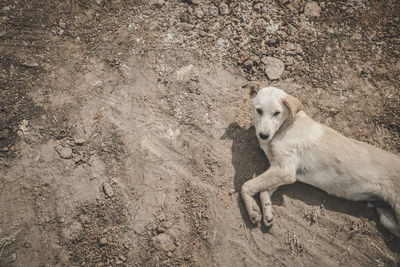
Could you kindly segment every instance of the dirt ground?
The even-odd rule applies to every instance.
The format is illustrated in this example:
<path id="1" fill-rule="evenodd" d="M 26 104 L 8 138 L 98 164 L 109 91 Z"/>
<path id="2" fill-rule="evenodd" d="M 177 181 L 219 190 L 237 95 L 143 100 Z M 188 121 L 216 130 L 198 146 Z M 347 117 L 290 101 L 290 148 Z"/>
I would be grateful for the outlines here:
<path id="1" fill-rule="evenodd" d="M 396 153 L 400 150 L 400 1 L 350 0 L 333 1 L 275 0 L 256 1 L 160 0 L 143 1 L 133 0 L 2 0 L 0 7 L 0 266 L 351 266 L 400 266 L 400 241 L 380 225 L 375 211 L 367 207 L 365 202 L 352 202 L 330 196 L 316 188 L 300 183 L 280 188 L 273 196 L 275 223 L 270 230 L 251 225 L 239 193 L 242 183 L 268 169 L 268 161 L 258 146 L 252 123 L 249 94 L 240 87 L 247 80 L 257 80 L 266 85 L 275 85 L 298 97 L 314 119 L 335 129 L 346 135 Z M 276 58 L 286 66 L 278 79 L 268 79 L 268 57 Z"/>

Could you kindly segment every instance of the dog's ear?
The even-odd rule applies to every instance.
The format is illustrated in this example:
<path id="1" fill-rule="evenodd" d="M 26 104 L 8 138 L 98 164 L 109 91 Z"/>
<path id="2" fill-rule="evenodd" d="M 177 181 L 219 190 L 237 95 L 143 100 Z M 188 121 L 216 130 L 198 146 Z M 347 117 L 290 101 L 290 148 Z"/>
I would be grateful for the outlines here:
<path id="1" fill-rule="evenodd" d="M 290 119 L 294 119 L 297 113 L 301 110 L 303 110 L 303 106 L 301 102 L 295 97 L 289 95 L 282 99 L 282 103 L 287 107 L 289 111 L 289 116 L 292 118 Z"/>
<path id="2" fill-rule="evenodd" d="M 261 83 L 254 81 L 250 81 L 252 82 L 249 82 L 243 85 L 242 88 L 246 89 L 247 87 L 249 90 L 249 92 L 250 96 L 254 97 L 262 87 Z"/>

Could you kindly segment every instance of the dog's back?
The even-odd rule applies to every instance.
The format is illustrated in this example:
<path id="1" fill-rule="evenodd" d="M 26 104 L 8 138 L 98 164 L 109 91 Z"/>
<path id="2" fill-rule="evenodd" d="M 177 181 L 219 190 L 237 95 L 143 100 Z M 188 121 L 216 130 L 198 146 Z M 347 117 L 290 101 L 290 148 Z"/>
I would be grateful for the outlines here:
<path id="1" fill-rule="evenodd" d="M 353 200 L 368 200 L 381 199 L 392 204 L 400 201 L 398 194 L 394 193 L 400 191 L 400 157 L 396 155 L 373 146 L 344 136 L 332 129 L 316 122 L 303 113 L 299 113 L 296 120 L 284 137 L 286 145 L 289 139 L 295 140 L 297 153 L 298 167 L 297 177 L 301 181 L 318 187 L 331 194 Z"/>

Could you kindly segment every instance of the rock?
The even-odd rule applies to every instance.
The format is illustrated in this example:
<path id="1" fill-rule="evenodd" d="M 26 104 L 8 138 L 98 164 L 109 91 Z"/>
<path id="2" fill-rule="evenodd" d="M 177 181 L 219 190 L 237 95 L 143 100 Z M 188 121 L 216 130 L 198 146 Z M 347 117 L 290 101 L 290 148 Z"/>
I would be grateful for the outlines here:
<path id="1" fill-rule="evenodd" d="M 150 3 L 151 6 L 157 7 L 161 7 L 165 4 L 165 0 L 152 0 Z"/>
<path id="2" fill-rule="evenodd" d="M 200 19 L 203 18 L 204 14 L 202 10 L 201 9 L 197 9 L 194 13 L 195 16 Z"/>
<path id="3" fill-rule="evenodd" d="M 320 16 L 321 8 L 316 2 L 312 1 L 311 1 L 307 3 L 306 4 L 304 8 L 304 15 L 308 17 L 318 17 Z"/>
<path id="4" fill-rule="evenodd" d="M 102 187 L 103 191 L 107 197 L 111 198 L 114 196 L 114 192 L 113 189 L 109 183 L 104 183 Z"/>
<path id="5" fill-rule="evenodd" d="M 29 60 L 25 62 L 22 64 L 28 67 L 38 67 L 39 65 L 38 63 L 32 60 Z"/>
<path id="6" fill-rule="evenodd" d="M 10 136 L 11 132 L 11 130 L 7 128 L 3 128 L 5 129 L 0 130 L 0 140 L 2 140 L 6 139 Z"/>
<path id="7" fill-rule="evenodd" d="M 170 228 L 172 226 L 172 222 L 168 221 L 166 221 L 164 225 L 165 225 L 166 228 Z"/>
<path id="8" fill-rule="evenodd" d="M 82 138 L 78 138 L 80 139 L 75 139 L 74 141 L 76 145 L 83 145 L 85 142 L 86 141 Z"/>
<path id="9" fill-rule="evenodd" d="M 263 3 L 258 3 L 254 5 L 253 9 L 258 12 L 262 12 L 263 7 L 264 7 Z"/>
<path id="10" fill-rule="evenodd" d="M 284 70 L 285 66 L 282 60 L 272 57 L 264 57 L 262 60 L 266 67 L 265 68 L 265 72 L 270 80 L 274 80 L 279 79 L 282 74 Z"/>
<path id="11" fill-rule="evenodd" d="M 157 250 L 161 250 L 167 252 L 173 251 L 175 250 L 175 246 L 170 238 L 167 234 L 163 233 L 152 238 L 153 245 Z"/>
<path id="12" fill-rule="evenodd" d="M 73 160 L 75 163 L 79 163 L 84 161 L 83 153 L 82 152 L 78 152 L 74 155 Z"/>
<path id="13" fill-rule="evenodd" d="M 121 255 L 118 256 L 121 261 L 125 262 L 127 260 L 125 256 Z"/>
<path id="14" fill-rule="evenodd" d="M 229 14 L 229 8 L 227 4 L 223 3 L 222 2 L 219 6 L 219 10 L 221 14 L 221 15 L 225 15 Z"/>
<path id="15" fill-rule="evenodd" d="M 81 213 L 79 220 L 80 218 L 80 222 L 83 224 L 87 224 L 90 223 L 91 220 L 90 219 L 88 215 L 82 214 Z"/>
<path id="16" fill-rule="evenodd" d="M 24 119 L 20 124 L 18 130 L 17 134 L 20 136 L 25 135 L 29 132 L 28 131 L 29 121 Z"/>
<path id="17" fill-rule="evenodd" d="M 68 147 L 64 147 L 60 145 L 56 147 L 56 150 L 61 158 L 66 159 L 70 159 L 72 156 L 72 149 Z"/>
<path id="18" fill-rule="evenodd" d="M 290 66 L 292 66 L 294 63 L 294 58 L 290 56 L 288 56 L 285 61 L 285 65 Z"/>
<path id="19" fill-rule="evenodd" d="M 108 241 L 106 237 L 103 237 L 99 239 L 99 244 L 103 246 L 109 243 L 108 242 Z"/>
<path id="20" fill-rule="evenodd" d="M 219 12 L 218 14 L 218 8 L 216 6 L 212 5 L 211 7 L 210 5 L 209 12 L 211 16 L 218 16 Z"/>
<path id="21" fill-rule="evenodd" d="M 359 33 L 354 33 L 351 38 L 353 40 L 361 40 L 362 39 L 362 35 Z"/>
<path id="22" fill-rule="evenodd" d="M 294 26 L 292 24 L 288 24 L 288 28 L 290 32 L 292 35 L 296 33 L 297 31 L 298 33 L 298 29 Z"/>
<path id="23" fill-rule="evenodd" d="M 61 129 L 55 134 L 57 135 L 55 135 L 58 140 L 60 140 L 66 137 L 68 133 L 66 129 Z"/>
<path id="24" fill-rule="evenodd" d="M 153 21 L 151 22 L 147 25 L 147 29 L 150 31 L 154 31 L 157 27 L 158 26 L 158 22 L 157 21 Z"/>
<path id="25" fill-rule="evenodd" d="M 203 0 L 187 0 L 188 2 L 195 5 L 199 5 L 203 3 L 205 1 Z"/>
<path id="26" fill-rule="evenodd" d="M 189 31 L 193 29 L 194 27 L 194 25 L 187 23 L 183 23 L 181 27 L 181 29 L 185 31 Z"/>
<path id="27" fill-rule="evenodd" d="M 296 50 L 296 45 L 293 43 L 289 43 L 291 42 L 287 43 L 285 49 L 290 51 L 291 50 Z"/>
<path id="28" fill-rule="evenodd" d="M 252 60 L 248 60 L 244 62 L 243 65 L 247 70 L 250 70 L 253 66 L 253 61 Z"/>
<path id="29" fill-rule="evenodd" d="M 228 45 L 228 41 L 222 38 L 220 38 L 217 40 L 217 44 L 219 47 L 223 47 Z"/>
<path id="30" fill-rule="evenodd" d="M 157 227 L 156 231 L 157 229 L 157 233 L 163 233 L 167 230 L 166 229 L 160 226 L 158 227 Z"/>

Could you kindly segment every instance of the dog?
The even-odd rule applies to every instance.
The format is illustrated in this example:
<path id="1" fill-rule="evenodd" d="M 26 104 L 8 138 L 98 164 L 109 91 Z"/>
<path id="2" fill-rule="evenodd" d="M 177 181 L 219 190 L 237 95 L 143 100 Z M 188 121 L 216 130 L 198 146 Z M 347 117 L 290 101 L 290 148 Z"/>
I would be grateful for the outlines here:
<path id="1" fill-rule="evenodd" d="M 260 145 L 270 161 L 270 168 L 260 175 L 244 183 L 241 189 L 241 194 L 251 221 L 255 224 L 263 223 L 267 228 L 273 225 L 273 210 L 270 197 L 278 187 L 298 181 L 314 186 L 332 195 L 355 201 L 374 201 L 378 200 L 388 203 L 390 207 L 376 207 L 380 222 L 393 234 L 400 237 L 400 157 L 396 155 L 359 141 L 345 137 L 336 131 L 313 120 L 304 111 L 303 105 L 298 99 L 275 87 L 263 87 L 259 82 L 249 82 L 242 87 L 249 89 L 253 99 L 253 107 L 255 130 Z M 260 193 L 262 212 L 254 197 L 258 193 Z"/>

